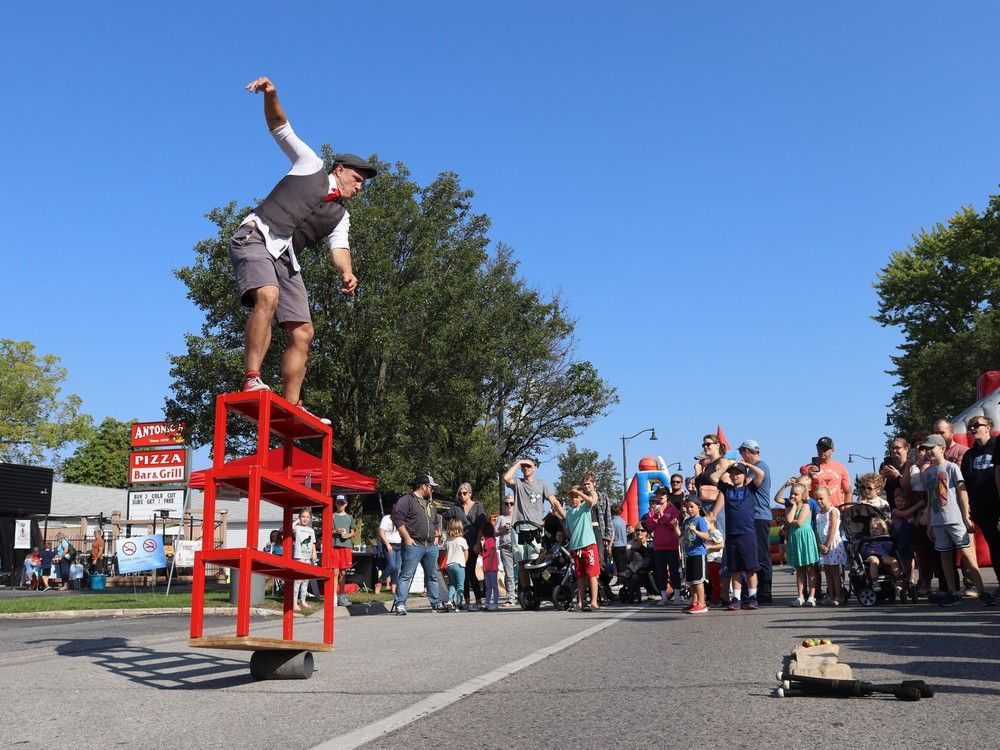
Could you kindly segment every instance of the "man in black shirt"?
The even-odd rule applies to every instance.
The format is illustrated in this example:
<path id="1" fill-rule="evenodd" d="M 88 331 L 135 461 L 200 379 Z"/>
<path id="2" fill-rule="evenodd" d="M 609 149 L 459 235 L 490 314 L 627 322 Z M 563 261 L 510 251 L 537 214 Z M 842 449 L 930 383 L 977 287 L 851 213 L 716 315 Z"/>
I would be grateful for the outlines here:
<path id="1" fill-rule="evenodd" d="M 968 429 L 975 441 L 963 456 L 961 466 L 962 476 L 968 493 L 970 516 L 977 529 L 981 533 L 989 548 L 992 565 L 1000 580 L 1000 531 L 997 526 L 1000 521 L 1000 492 L 998 488 L 1000 473 L 997 469 L 1000 464 L 1000 443 L 992 433 L 993 423 L 987 416 L 975 416 L 968 421 Z"/>

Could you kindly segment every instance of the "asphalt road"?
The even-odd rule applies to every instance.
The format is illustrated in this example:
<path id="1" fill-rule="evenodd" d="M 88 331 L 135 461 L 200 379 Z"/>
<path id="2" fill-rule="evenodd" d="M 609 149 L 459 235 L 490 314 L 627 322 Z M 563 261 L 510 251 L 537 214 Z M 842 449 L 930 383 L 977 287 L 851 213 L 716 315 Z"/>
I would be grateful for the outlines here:
<path id="1" fill-rule="evenodd" d="M 632 742 L 668 746 L 783 747 L 994 747 L 997 743 L 995 720 L 1000 684 L 1000 608 L 983 608 L 971 600 L 950 611 L 932 605 L 796 609 L 780 605 L 740 614 L 717 611 L 696 618 L 671 608 L 610 608 L 599 613 L 521 612 L 437 614 L 415 609 L 408 617 L 358 616 L 337 618 L 335 653 L 316 655 L 318 670 L 310 680 L 253 682 L 248 673 L 249 653 L 193 650 L 186 646 L 187 617 L 165 616 L 117 619 L 0 621 L 0 680 L 11 698 L 0 735 L 0 747 L 242 748 L 264 746 L 303 748 L 470 746 L 492 748 L 560 746 L 607 747 Z M 805 637 L 830 637 L 842 645 L 841 660 L 851 664 L 857 677 L 880 682 L 921 677 L 937 686 L 937 696 L 914 704 L 888 699 L 778 699 L 774 674 L 791 648 Z M 318 639 L 320 620 L 304 620 L 296 636 Z M 206 623 L 210 632 L 232 633 L 232 619 L 213 618 Z M 253 634 L 278 635 L 279 624 L 263 620 L 254 624 Z M 779 573 L 777 592 L 790 594 L 790 577 Z"/>

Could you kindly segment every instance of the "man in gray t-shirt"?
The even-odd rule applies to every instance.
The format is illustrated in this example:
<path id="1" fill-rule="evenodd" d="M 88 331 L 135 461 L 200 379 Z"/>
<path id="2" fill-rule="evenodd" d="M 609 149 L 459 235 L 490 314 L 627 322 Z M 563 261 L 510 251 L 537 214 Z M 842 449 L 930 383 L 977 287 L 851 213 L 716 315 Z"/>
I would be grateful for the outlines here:
<path id="1" fill-rule="evenodd" d="M 518 522 L 529 522 L 537 525 L 539 532 L 532 541 L 522 541 L 525 537 L 517 538 L 514 549 L 515 560 L 519 563 L 529 560 L 538 554 L 541 548 L 538 538 L 545 514 L 544 504 L 556 498 L 554 490 L 548 482 L 536 476 L 536 464 L 532 459 L 522 458 L 514 462 L 507 470 L 504 476 L 504 483 L 514 492 L 514 522 L 516 530 Z M 526 585 L 527 575 L 523 567 L 519 565 L 519 579 L 522 586 Z M 528 532 L 531 527 L 521 526 L 520 531 Z M 521 478 L 514 476 L 520 467 L 522 474 Z"/>

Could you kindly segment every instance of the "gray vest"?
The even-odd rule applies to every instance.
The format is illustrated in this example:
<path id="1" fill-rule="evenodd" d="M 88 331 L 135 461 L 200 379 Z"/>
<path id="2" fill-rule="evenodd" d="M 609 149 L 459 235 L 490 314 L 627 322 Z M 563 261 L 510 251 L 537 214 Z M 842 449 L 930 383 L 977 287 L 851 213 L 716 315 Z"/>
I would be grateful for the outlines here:
<path id="1" fill-rule="evenodd" d="M 306 246 L 329 235 L 346 214 L 341 201 L 323 201 L 329 192 L 329 180 L 324 168 L 314 173 L 307 175 L 287 175 L 279 181 L 269 194 L 254 211 L 268 226 L 272 235 L 276 237 L 292 237 L 293 249 L 297 253 Z"/>

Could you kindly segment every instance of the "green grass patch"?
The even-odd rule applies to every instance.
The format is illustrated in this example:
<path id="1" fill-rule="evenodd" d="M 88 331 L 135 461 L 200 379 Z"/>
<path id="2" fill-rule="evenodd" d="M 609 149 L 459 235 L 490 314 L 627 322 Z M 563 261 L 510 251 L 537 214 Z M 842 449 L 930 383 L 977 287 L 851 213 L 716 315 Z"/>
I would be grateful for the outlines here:
<path id="1" fill-rule="evenodd" d="M 144 591 L 134 592 L 126 590 L 87 594 L 50 592 L 0 599 L 0 613 L 47 612 L 69 610 L 135 609 L 158 608 L 182 608 L 191 606 L 191 592 L 165 594 L 165 588 L 159 593 Z M 229 591 L 207 591 L 205 599 L 207 607 L 229 606 Z"/>
<path id="2" fill-rule="evenodd" d="M 165 594 L 165 588 L 159 593 L 143 591 L 118 590 L 84 594 L 58 592 L 28 593 L 19 596 L 0 599 L 0 614 L 47 612 L 75 610 L 141 609 L 164 609 L 191 607 L 191 592 Z M 234 606 L 230 601 L 229 590 L 207 590 L 205 597 L 206 607 L 227 607 Z M 390 602 L 393 596 L 389 592 L 379 594 L 359 592 L 348 596 L 352 603 L 367 603 L 375 601 Z M 283 605 L 282 600 L 268 595 L 259 607 L 281 612 Z M 311 614 L 322 611 L 322 604 L 313 604 L 313 599 L 304 614 Z"/>

